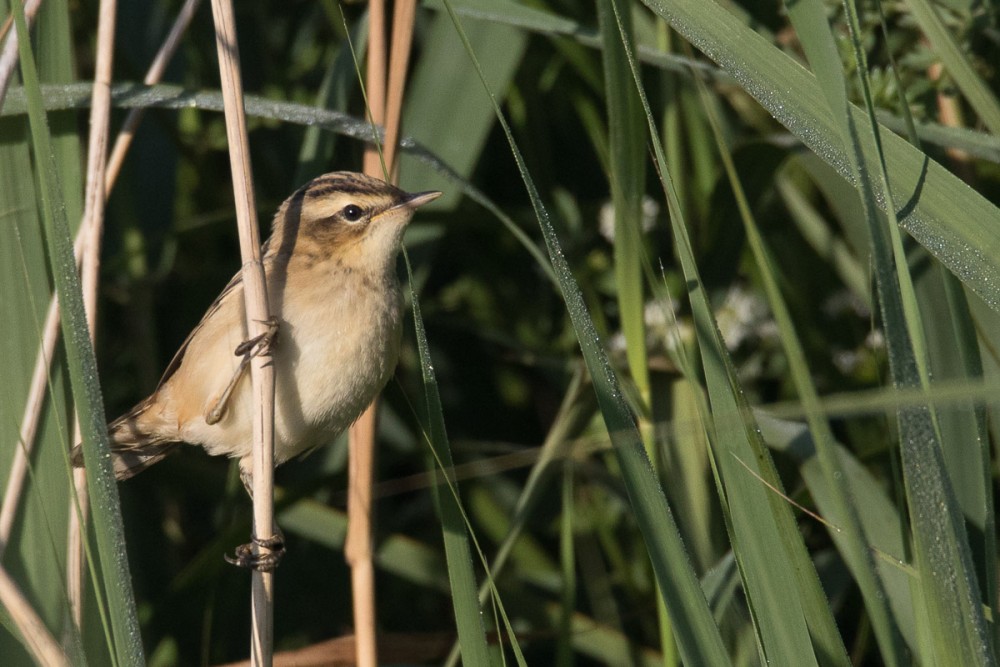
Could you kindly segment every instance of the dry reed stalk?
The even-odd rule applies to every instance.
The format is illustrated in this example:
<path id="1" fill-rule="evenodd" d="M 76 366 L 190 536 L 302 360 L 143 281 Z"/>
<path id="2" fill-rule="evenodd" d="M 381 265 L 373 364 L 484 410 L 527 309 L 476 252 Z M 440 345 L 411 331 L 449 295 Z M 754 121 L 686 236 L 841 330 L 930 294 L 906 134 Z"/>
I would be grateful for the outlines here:
<path id="1" fill-rule="evenodd" d="M 53 294 L 48 308 L 42 334 L 19 432 L 19 446 L 14 448 L 15 453 L 0 509 L 0 557 L 9 539 L 27 472 L 28 457 L 33 447 L 47 387 L 48 372 L 59 335 L 59 311 L 58 302 Z M 159 82 L 167 63 L 176 51 L 180 37 L 187 28 L 199 0 L 187 0 L 145 78 L 145 84 L 152 85 Z M 143 113 L 143 109 L 134 109 L 128 116 L 109 159 L 105 179 L 105 197 L 111 191 L 139 121 Z M 74 246 L 74 252 L 79 264 L 87 234 L 87 226 L 85 218 L 78 231 Z"/>
<path id="2" fill-rule="evenodd" d="M 201 0 L 186 0 L 169 32 L 144 77 L 144 85 L 155 85 L 161 80 L 166 68 L 177 49 L 181 38 L 187 29 Z M 105 193 L 109 194 L 119 173 L 126 154 L 134 138 L 135 132 L 145 113 L 145 109 L 140 107 L 130 111 L 123 124 L 109 158 L 106 172 Z"/>
<path id="3" fill-rule="evenodd" d="M 349 430 L 348 531 L 345 541 L 345 556 L 351 568 L 353 606 L 355 629 L 356 664 L 362 667 L 377 666 L 377 646 L 374 567 L 373 560 L 373 526 L 372 497 L 374 481 L 377 399 Z M 365 151 L 364 170 L 366 174 L 395 182 L 395 149 L 398 142 L 401 110 L 415 15 L 415 0 L 405 0 L 395 3 L 389 69 L 389 88 L 386 92 L 385 8 L 382 0 L 371 0 L 369 14 L 369 44 L 366 92 L 371 122 L 385 127 L 385 140 L 381 155 L 377 146 L 369 146 Z"/>
<path id="4" fill-rule="evenodd" d="M 359 667 L 374 667 L 378 664 L 377 649 L 376 611 L 372 535 L 372 489 L 374 481 L 374 440 L 377 417 L 377 398 L 348 430 L 348 445 L 349 455 L 347 505 L 348 523 L 344 546 L 344 555 L 351 571 L 356 663 Z M 384 125 L 386 90 L 386 10 L 384 0 L 369 0 L 369 31 L 365 93 L 370 121 L 375 125 Z M 369 175 L 383 177 L 382 158 L 377 145 L 367 145 L 363 159 L 363 172 Z"/>
<path id="5" fill-rule="evenodd" d="M 263 265 L 260 254 L 260 242 L 251 171 L 234 12 L 231 0 L 212 0 L 221 81 L 237 218 L 239 230 L 247 330 L 251 339 L 266 334 L 270 316 Z M 251 361 L 251 376 L 255 409 L 253 425 L 253 493 L 254 537 L 264 540 L 272 538 L 274 531 L 273 502 L 274 430 L 274 369 L 265 355 L 254 355 Z M 254 570 L 252 576 L 252 615 L 251 664 L 269 667 L 272 663 L 274 582 L 273 573 Z M 260 554 L 270 551 L 254 543 L 254 554 Z"/>
<path id="6" fill-rule="evenodd" d="M 393 27 L 389 68 L 389 85 L 387 93 L 387 103 L 385 117 L 385 137 L 383 149 L 384 157 L 392 182 L 398 182 L 398 165 L 396 157 L 401 125 L 400 121 L 414 27 L 416 8 L 416 0 L 399 0 L 394 7 Z"/>
<path id="7" fill-rule="evenodd" d="M 11 619 L 17 627 L 25 646 L 31 654 L 37 664 L 52 667 L 70 666 L 70 662 L 60 646 L 51 635 L 43 621 L 37 615 L 14 581 L 3 567 L 0 567 L 0 602 L 7 611 Z"/>
<path id="8" fill-rule="evenodd" d="M 386 102 L 386 61 L 387 57 L 386 38 L 386 19 L 385 0 L 369 0 L 369 32 L 365 92 L 370 120 L 375 126 L 384 126 Z M 368 144 L 365 150 L 363 160 L 363 170 L 365 174 L 382 177 L 381 158 L 377 146 Z"/>
<path id="9" fill-rule="evenodd" d="M 359 667 L 374 667 L 378 664 L 374 570 L 373 557 L 373 532 L 372 493 L 374 481 L 375 450 L 374 446 L 377 411 L 377 399 L 349 429 L 349 453 L 347 505 L 348 523 L 344 546 L 345 557 L 351 569 L 352 593 L 352 605 L 354 614 L 356 663 Z"/>
<path id="10" fill-rule="evenodd" d="M 377 398 L 349 429 L 348 440 L 349 458 L 347 504 L 348 523 L 344 546 L 344 556 L 351 570 L 352 592 L 352 606 L 356 638 L 355 647 L 356 664 L 360 667 L 373 667 L 378 664 L 373 556 L 372 551 L 372 508 L 371 497 L 374 478 L 374 440 L 377 412 Z M 365 91 L 370 121 L 375 125 L 384 124 L 386 73 L 386 12 L 384 0 L 369 0 L 369 31 Z M 363 172 L 370 175 L 382 176 L 382 159 L 377 146 L 367 145 L 363 159 Z"/>
<path id="11" fill-rule="evenodd" d="M 10 30 L 7 40 L 3 44 L 3 48 L 0 54 L 0 107 L 2 107 L 14 71 L 18 62 L 18 39 L 16 31 Z M 41 3 L 41 0 L 27 0 L 24 6 L 25 18 L 30 29 Z"/>

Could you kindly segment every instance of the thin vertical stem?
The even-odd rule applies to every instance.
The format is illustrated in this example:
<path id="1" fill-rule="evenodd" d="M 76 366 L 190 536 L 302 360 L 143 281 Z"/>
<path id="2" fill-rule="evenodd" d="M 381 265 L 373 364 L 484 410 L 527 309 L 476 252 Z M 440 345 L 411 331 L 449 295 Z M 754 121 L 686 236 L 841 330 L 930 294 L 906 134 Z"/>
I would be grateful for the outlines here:
<path id="1" fill-rule="evenodd" d="M 366 82 L 366 92 L 371 122 L 378 126 L 384 126 L 386 102 L 386 62 L 387 58 L 386 37 L 386 21 L 385 0 L 369 0 L 369 31 Z M 365 150 L 363 162 L 363 173 L 382 177 L 381 160 L 377 147 L 369 145 Z"/>
<path id="2" fill-rule="evenodd" d="M 113 52 L 117 1 L 113 0 L 102 0 L 99 8 L 96 58 L 91 108 L 84 218 L 81 226 L 84 231 L 82 266 L 82 288 L 90 338 L 93 344 L 96 338 L 97 297 L 100 262 L 100 251 L 106 199 L 105 178 L 111 104 L 111 85 L 113 70 Z M 83 582 L 84 552 L 83 545 L 87 507 L 86 472 L 82 469 L 75 469 L 73 479 L 76 498 L 70 498 L 67 547 L 67 585 L 73 620 L 77 627 L 82 627 L 83 615 Z M 81 441 L 79 418 L 74 416 L 74 442 Z M 74 502 L 80 502 L 80 513 L 74 512 Z"/>
<path id="3" fill-rule="evenodd" d="M 48 372 L 58 339 L 60 322 L 58 301 L 53 294 L 49 304 L 19 432 L 19 446 L 14 448 L 15 454 L 8 477 L 0 510 L 0 557 L 2 555 L 10 536 L 27 472 L 28 456 L 33 447 L 47 386 Z M 176 21 L 170 34 L 162 46 L 145 79 L 148 86 L 159 82 L 166 64 L 175 52 L 181 35 L 187 27 L 199 0 L 187 0 Z M 128 116 L 109 159 L 105 179 L 105 198 L 110 191 L 115 181 L 128 148 L 134 135 L 134 130 L 142 116 L 143 109 L 134 109 Z M 82 259 L 83 246 L 87 233 L 87 222 L 84 218 L 73 246 L 78 265 Z M 30 11 L 32 3 L 37 6 L 37 2 L 26 4 L 26 11 Z M 17 35 L 12 33 L 9 38 L 15 39 Z"/>
<path id="4" fill-rule="evenodd" d="M 169 32 L 144 77 L 144 85 L 154 85 L 160 82 L 167 66 L 175 53 L 181 38 L 186 31 L 201 0 L 186 0 Z M 109 194 L 120 171 L 124 159 L 146 110 L 142 107 L 137 107 L 129 112 L 118 135 L 107 164 L 105 188 L 105 197 Z"/>
<path id="5" fill-rule="evenodd" d="M 349 460 L 348 479 L 348 528 L 344 546 L 344 554 L 351 570 L 356 664 L 360 667 L 374 667 L 378 664 L 377 647 L 374 567 L 373 565 L 372 490 L 374 481 L 377 398 L 350 428 L 348 435 Z M 369 0 L 369 33 L 365 93 L 370 121 L 376 125 L 383 125 L 385 120 L 386 78 L 386 13 L 384 0 Z M 366 146 L 363 162 L 363 171 L 367 174 L 383 178 L 382 157 L 376 145 Z"/>
<path id="6" fill-rule="evenodd" d="M 400 121 L 403 97 L 414 28 L 416 5 L 415 0 L 400 0 L 395 3 L 391 46 L 389 80 L 385 117 L 385 137 L 383 149 L 385 162 L 393 183 L 398 180 L 395 156 L 400 133 Z"/>
<path id="7" fill-rule="evenodd" d="M 374 567 L 373 562 L 373 520 L 372 503 L 375 457 L 375 432 L 377 420 L 377 400 L 373 402 L 349 430 L 348 498 L 347 502 L 348 520 L 348 529 L 345 541 L 345 557 L 350 566 L 352 583 L 352 603 L 354 615 L 356 664 L 360 667 L 374 667 L 378 664 L 377 644 Z"/>
<path id="8" fill-rule="evenodd" d="M 239 231 L 247 330 L 251 338 L 265 335 L 270 316 L 253 189 L 234 14 L 231 0 L 211 0 L 215 27 L 238 227 Z M 273 502 L 274 430 L 274 369 L 265 355 L 254 355 L 251 362 L 251 375 L 255 408 L 253 424 L 253 482 L 254 536 L 260 540 L 272 539 L 274 531 Z M 252 577 L 252 619 L 251 664 L 268 667 L 272 664 L 274 583 L 273 573 L 254 570 Z M 270 550 L 254 542 L 254 555 L 266 554 Z"/>
<path id="9" fill-rule="evenodd" d="M 377 651 L 373 536 L 372 489 L 374 481 L 377 401 L 373 402 L 349 431 L 348 532 L 345 542 L 345 556 L 352 571 L 352 593 L 355 627 L 357 664 L 362 667 L 374 667 L 377 663 Z M 415 0 L 395 2 L 388 92 L 386 86 L 385 8 L 383 0 L 371 0 L 370 7 L 368 66 L 365 89 L 371 122 L 386 127 L 385 140 L 381 156 L 377 146 L 369 146 L 365 152 L 364 173 L 395 182 L 394 169 L 395 147 L 398 142 L 401 109 L 415 14 Z"/>

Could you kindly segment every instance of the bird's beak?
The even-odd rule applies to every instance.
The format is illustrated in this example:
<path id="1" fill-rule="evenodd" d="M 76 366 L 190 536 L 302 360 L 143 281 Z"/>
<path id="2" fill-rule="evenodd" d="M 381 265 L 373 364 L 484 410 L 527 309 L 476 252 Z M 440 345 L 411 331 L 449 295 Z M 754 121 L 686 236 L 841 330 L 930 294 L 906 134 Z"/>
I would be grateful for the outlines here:
<path id="1" fill-rule="evenodd" d="M 412 194 L 406 194 L 402 200 L 392 208 L 404 207 L 415 209 L 440 197 L 443 193 L 439 191 L 428 191 Z"/>

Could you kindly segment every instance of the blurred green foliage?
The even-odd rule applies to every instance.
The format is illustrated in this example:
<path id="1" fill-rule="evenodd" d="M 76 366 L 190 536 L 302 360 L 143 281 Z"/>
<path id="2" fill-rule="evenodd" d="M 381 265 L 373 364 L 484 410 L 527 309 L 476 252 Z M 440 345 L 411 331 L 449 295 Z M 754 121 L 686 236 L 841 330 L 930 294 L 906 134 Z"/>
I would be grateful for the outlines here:
<path id="1" fill-rule="evenodd" d="M 408 232 L 407 245 L 463 499 L 486 559 L 492 560 L 529 488 L 525 523 L 496 585 L 529 664 L 661 664 L 677 664 L 643 538 L 582 364 L 577 334 L 548 272 L 498 218 L 462 192 L 473 186 L 541 248 L 544 243 L 527 193 L 471 63 L 439 1 L 419 9 L 403 131 L 454 170 L 445 176 L 412 153 L 402 161 L 401 182 L 410 190 L 440 188 L 449 195 L 420 212 Z M 569 0 L 469 0 L 455 5 L 556 228 L 562 248 L 649 448 L 685 544 L 734 663 L 756 665 L 760 657 L 733 554 L 709 443 L 715 432 L 704 401 L 696 329 L 658 175 L 648 159 L 628 184 L 635 247 L 618 256 L 612 181 L 624 162 L 616 160 L 596 7 Z M 703 75 L 750 208 L 774 259 L 778 279 L 819 395 L 847 400 L 829 422 L 851 465 L 864 470 L 862 496 L 894 518 L 899 536 L 908 530 L 892 407 L 868 405 L 874 395 L 893 399 L 859 193 L 783 127 L 739 83 L 699 54 L 644 4 L 619 2 L 630 13 L 644 89 L 651 102 L 699 271 L 747 401 L 799 421 L 798 393 L 761 282 L 691 67 Z M 222 115 L 205 109 L 150 109 L 109 200 L 102 266 L 97 353 L 107 411 L 112 419 L 150 392 L 171 356 L 240 265 Z M 232 466 L 189 447 L 119 488 L 146 655 L 152 664 L 212 664 L 247 656 L 250 579 L 222 560 L 249 531 L 250 507 Z M 454 630 L 439 524 L 424 471 L 427 449 L 421 427 L 421 370 L 411 321 L 396 375 L 382 402 L 378 454 L 378 619 L 386 633 L 450 633 Z M 290 551 L 277 574 L 276 647 L 290 650 L 351 631 L 350 577 L 342 556 L 347 450 L 342 440 L 277 471 L 278 504 Z M 364 105 L 345 30 L 361 40 L 365 6 L 325 2 L 237 2 L 238 32 L 246 93 L 364 116 Z M 860 596 L 834 536 L 805 510 L 826 511 L 806 429 L 767 420 L 762 426 L 800 529 L 853 664 L 880 664 L 881 656 Z M 866 5 L 860 19 L 875 105 L 899 119 L 907 110 L 918 123 L 939 121 L 941 100 L 957 96 L 962 130 L 981 129 L 947 73 L 934 80 L 927 69 L 937 61 L 906 3 L 882 3 L 888 33 L 882 31 L 879 10 Z M 253 166 L 261 224 L 301 182 L 327 171 L 360 169 L 362 146 L 357 140 L 271 117 L 249 119 Z M 138 82 L 181 3 L 166 0 L 120 4 L 115 78 Z M 985 86 L 997 92 L 998 14 L 994 4 L 954 0 L 938 11 Z M 218 78 L 210 12 L 202 6 L 164 81 L 191 90 L 216 90 Z M 997 161 L 950 151 L 989 135 L 954 135 L 921 148 L 994 202 L 1000 187 Z M 720 2 L 744 26 L 803 63 L 803 52 L 779 2 Z M 70 44 L 79 81 L 91 76 L 96 4 L 73 4 Z M 997 313 L 969 292 L 988 387 L 1000 366 L 995 339 Z M 841 4 L 825 4 L 854 103 L 863 103 Z M 633 262 L 642 307 L 624 314 L 615 263 Z M 907 236 L 911 272 L 918 282 L 942 267 Z M 646 332 L 642 355 L 628 355 L 623 330 Z M 650 140 L 641 121 L 625 130 L 646 158 Z M 919 658 L 912 618 L 896 617 L 911 651 Z M 650 390 L 637 390 L 629 369 L 644 360 Z M 86 128 L 84 112 L 62 111 L 51 118 Z M 980 573 L 996 568 L 995 551 L 975 552 Z M 947 317 L 944 305 L 921 302 L 925 320 Z M 2 119 L 0 139 L 25 142 L 10 128 L 18 119 Z M 982 387 L 981 379 L 957 373 L 954 387 Z M 995 485 L 993 460 L 987 457 L 989 479 L 980 481 L 991 498 Z M 972 535 L 995 532 L 991 516 Z M 978 251 L 1000 263 L 996 244 Z M 981 581 L 987 608 L 997 593 Z M 984 391 L 962 400 L 989 404 Z M 882 560 L 908 560 L 909 553 L 889 553 Z M 945 414 L 960 400 L 937 406 Z"/>

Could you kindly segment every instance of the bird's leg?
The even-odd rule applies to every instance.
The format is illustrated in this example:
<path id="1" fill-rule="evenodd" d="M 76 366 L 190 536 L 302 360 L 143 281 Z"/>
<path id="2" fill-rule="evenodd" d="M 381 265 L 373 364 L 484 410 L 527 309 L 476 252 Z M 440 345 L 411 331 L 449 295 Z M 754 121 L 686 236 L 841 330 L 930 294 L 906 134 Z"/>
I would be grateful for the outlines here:
<path id="1" fill-rule="evenodd" d="M 213 425 L 219 422 L 225 413 L 231 394 L 247 369 L 251 359 L 259 355 L 270 356 L 278 331 L 278 322 L 276 318 L 272 317 L 264 322 L 268 328 L 263 334 L 242 342 L 235 349 L 234 355 L 243 357 L 222 394 L 212 403 L 205 417 L 206 424 Z"/>
<path id="2" fill-rule="evenodd" d="M 248 358 L 256 357 L 260 355 L 267 356 L 271 355 L 273 345 L 276 340 L 279 328 L 278 322 L 277 318 L 272 316 L 262 322 L 267 327 L 265 332 L 255 337 L 242 342 L 236 348 L 234 354 L 238 356 L 242 355 Z"/>
<path id="3" fill-rule="evenodd" d="M 262 572 L 271 572 L 277 567 L 285 553 L 284 536 L 279 526 L 274 523 L 272 532 L 273 536 L 266 539 L 260 539 L 254 534 L 251 538 L 251 542 L 237 547 L 234 556 L 224 555 L 226 561 L 239 567 L 256 570 Z M 252 483 L 252 476 L 250 472 L 241 469 L 241 480 L 248 494 L 253 498 Z M 265 549 L 267 553 L 260 553 L 260 549 Z"/>

